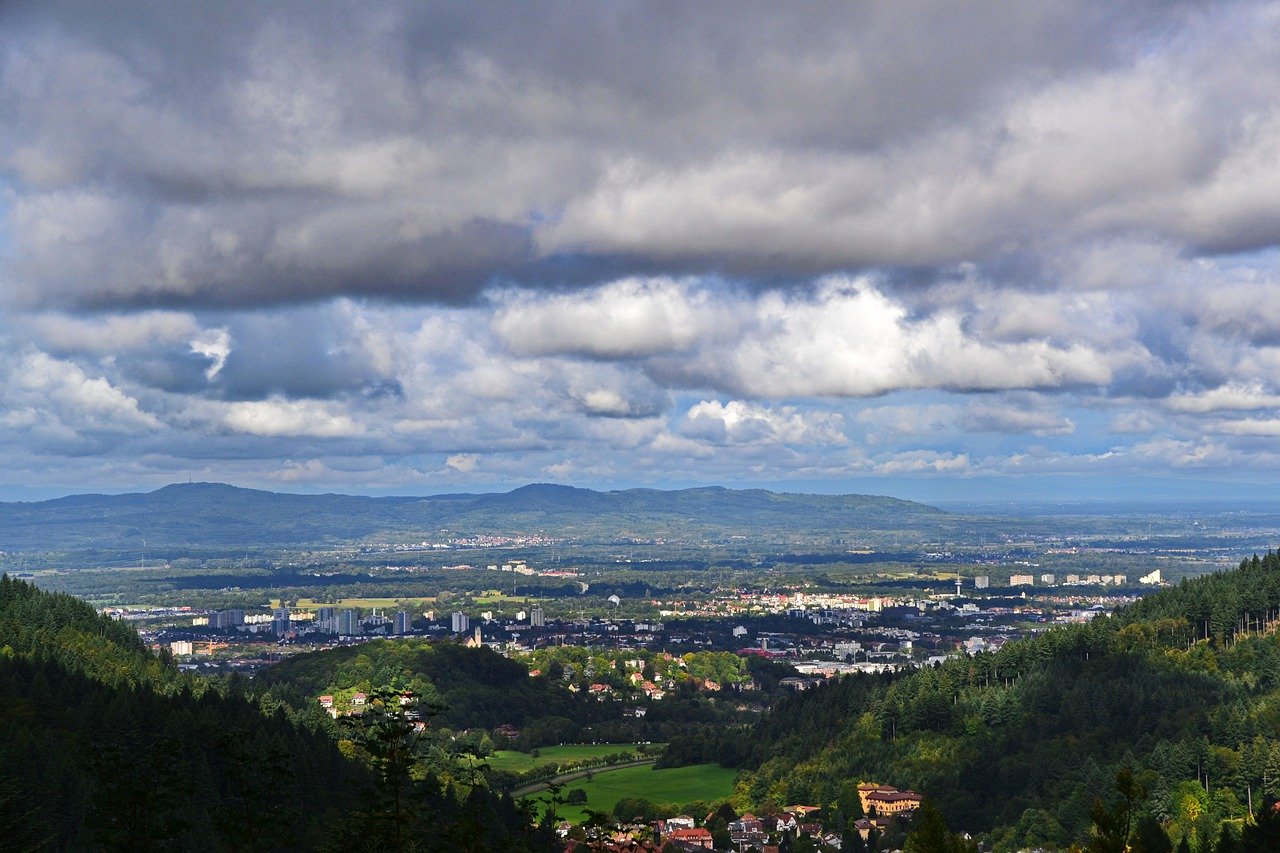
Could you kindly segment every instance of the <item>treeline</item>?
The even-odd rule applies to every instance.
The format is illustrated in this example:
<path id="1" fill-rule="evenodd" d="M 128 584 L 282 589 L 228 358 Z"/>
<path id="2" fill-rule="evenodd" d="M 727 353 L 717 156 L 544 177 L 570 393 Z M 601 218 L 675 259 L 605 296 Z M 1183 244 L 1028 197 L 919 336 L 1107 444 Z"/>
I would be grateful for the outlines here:
<path id="1" fill-rule="evenodd" d="M 242 679 L 208 680 L 180 673 L 169 662 L 146 649 L 130 626 L 99 615 L 81 601 L 0 576 L 0 745 L 0 838 L 5 849 L 26 850 L 253 850 L 337 849 L 354 837 L 377 842 L 389 807 L 375 767 L 343 756 L 323 715 L 294 713 L 268 695 L 253 696 Z M 485 828 L 480 837 L 512 850 L 550 850 L 550 836 L 532 826 L 532 816 L 481 787 L 468 792 L 429 786 L 417 792 L 423 813 L 438 815 L 432 837 L 450 837 L 470 814 Z M 389 849 L 429 849 L 418 843 Z"/>
<path id="2" fill-rule="evenodd" d="M 697 726 L 670 738 L 666 750 L 658 763 L 660 767 L 673 767 L 715 762 L 730 768 L 760 768 L 768 762 L 778 760 L 800 761 L 814 750 L 837 736 L 849 722 L 849 713 L 866 706 L 881 695 L 894 678 L 892 674 L 875 674 L 837 679 L 803 692 L 786 691 L 777 701 L 766 716 L 752 726 Z M 767 677 L 772 669 L 792 669 L 776 662 L 762 661 L 754 665 L 760 677 Z M 814 691 L 819 691 L 822 695 L 815 701 Z M 794 799 L 786 803 L 802 802 Z"/>
<path id="3" fill-rule="evenodd" d="M 1133 818 L 1153 817 L 1172 845 L 1186 839 L 1189 849 L 1213 850 L 1224 820 L 1241 820 L 1266 797 L 1280 796 L 1280 646 L 1265 630 L 1280 601 L 1280 556 L 1270 554 L 1246 561 L 1238 570 L 1191 580 L 1089 624 L 1057 628 L 988 654 L 950 659 L 942 665 L 897 677 L 848 676 L 784 700 L 748 734 L 729 733 L 702 746 L 673 740 L 671 754 L 699 760 L 724 754 L 750 770 L 741 776 L 735 800 L 740 808 L 797 802 L 825 805 L 849 802 L 858 781 L 870 780 L 918 790 L 934 800 L 950 825 L 986 835 L 999 849 L 1084 842 L 1092 833 L 1090 811 L 1099 792 L 1107 792 L 1120 769 L 1131 767 L 1144 793 Z"/>
<path id="4" fill-rule="evenodd" d="M 1242 561 L 1236 571 L 1211 574 L 1183 580 L 1179 585 L 1142 599 L 1117 614 L 1117 619 L 1124 624 L 1169 619 L 1186 621 L 1184 641 L 1212 638 L 1219 645 L 1229 642 L 1239 636 L 1257 632 L 1280 617 L 1280 553 L 1269 551 L 1263 557 L 1255 555 Z"/>

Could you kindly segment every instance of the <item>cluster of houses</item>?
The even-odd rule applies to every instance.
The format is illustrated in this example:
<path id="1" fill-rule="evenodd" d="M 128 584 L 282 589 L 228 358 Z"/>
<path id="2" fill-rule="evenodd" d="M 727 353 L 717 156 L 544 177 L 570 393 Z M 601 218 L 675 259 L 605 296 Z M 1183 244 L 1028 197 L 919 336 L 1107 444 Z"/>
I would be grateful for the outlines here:
<path id="1" fill-rule="evenodd" d="M 333 694 L 326 694 L 318 697 L 318 703 L 332 718 L 337 719 L 342 716 L 361 716 L 369 706 L 369 698 L 364 692 L 356 691 L 343 701 L 338 701 Z M 404 717 L 412 723 L 415 730 L 420 731 L 425 729 L 426 724 L 414 703 L 416 698 L 412 693 L 405 692 L 399 696 L 399 704 L 403 707 L 407 706 Z"/>
<path id="2" fill-rule="evenodd" d="M 640 823 L 619 824 L 610 829 L 590 828 L 586 839 L 569 837 L 572 827 L 567 821 L 560 825 L 560 835 L 566 839 L 566 853 L 584 853 L 588 850 L 615 853 L 646 853 L 675 847 L 687 851 L 714 850 L 715 838 L 709 827 L 715 815 L 710 813 L 700 826 L 693 816 L 683 815 L 646 824 Z M 827 849 L 840 850 L 842 839 L 839 833 L 825 830 L 815 818 L 819 807 L 806 805 L 789 805 L 778 814 L 764 815 L 744 814 L 727 824 L 726 829 L 734 850 L 744 853 L 778 853 L 785 837 L 807 836 Z M 919 806 L 921 798 L 912 791 L 902 791 L 887 785 L 865 783 L 857 790 L 870 818 L 859 820 L 856 825 L 865 841 L 873 829 L 884 831 L 890 819 L 882 815 L 909 813 Z"/>
<path id="3" fill-rule="evenodd" d="M 770 836 L 793 835 L 806 835 L 825 845 L 839 849 L 841 841 L 839 833 L 824 833 L 822 826 L 810 818 L 819 809 L 813 806 L 793 805 L 785 808 L 780 815 L 758 816 L 748 813 L 729 823 L 727 827 L 732 842 L 737 850 L 767 850 L 772 846 L 768 844 Z"/>

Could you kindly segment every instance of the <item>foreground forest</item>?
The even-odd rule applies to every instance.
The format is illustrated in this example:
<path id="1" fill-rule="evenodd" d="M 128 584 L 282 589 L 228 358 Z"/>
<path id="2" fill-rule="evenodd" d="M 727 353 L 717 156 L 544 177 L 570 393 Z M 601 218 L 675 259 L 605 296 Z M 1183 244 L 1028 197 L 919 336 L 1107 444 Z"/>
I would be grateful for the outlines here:
<path id="1" fill-rule="evenodd" d="M 735 799 L 739 809 L 798 802 L 821 804 L 849 817 L 857 816 L 855 784 L 866 779 L 921 791 L 938 806 L 951 827 L 985 835 L 1001 849 L 1088 842 L 1095 831 L 1091 813 L 1100 794 L 1107 806 L 1119 773 L 1133 770 L 1133 824 L 1158 825 L 1171 848 L 1185 840 L 1189 850 L 1216 851 L 1223 834 L 1238 836 L 1251 810 L 1280 795 L 1280 645 L 1274 632 L 1280 612 L 1280 556 L 1270 553 L 1243 562 L 1238 569 L 1183 582 L 1088 624 L 1057 628 L 990 653 L 959 658 L 900 677 L 854 675 L 782 700 L 750 733 L 727 732 L 719 738 L 677 739 L 668 750 L 670 764 L 717 760 L 743 769 Z"/>
<path id="2" fill-rule="evenodd" d="M 548 850 L 554 847 L 549 826 L 534 826 L 531 814 L 481 787 L 463 791 L 415 769 L 415 735 L 396 702 L 371 712 L 336 738 L 328 717 L 315 710 L 298 714 L 268 691 L 254 695 L 239 678 L 217 681 L 185 675 L 143 646 L 132 627 L 99 615 L 84 602 L 0 576 L 0 706 L 5 710 L 0 739 L 0 845 L 15 850 L 260 850 L 371 849 Z"/>

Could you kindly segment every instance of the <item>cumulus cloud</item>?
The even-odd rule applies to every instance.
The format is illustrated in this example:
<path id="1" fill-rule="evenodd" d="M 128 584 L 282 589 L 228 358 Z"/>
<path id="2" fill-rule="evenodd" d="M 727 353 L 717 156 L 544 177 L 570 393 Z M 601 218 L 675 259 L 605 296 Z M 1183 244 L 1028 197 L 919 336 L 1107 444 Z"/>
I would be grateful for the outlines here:
<path id="1" fill-rule="evenodd" d="M 1031 0 L 995 15 L 982 5 L 866 3 L 800 9 L 774 4 L 515 7 L 496 17 L 479 8 L 406 3 L 338 4 L 319 17 L 306 4 L 209 6 L 171 17 L 147 5 L 0 4 L 0 449 L 3 470 L 84 472 L 103 485 L 222 474 L 310 484 L 515 482 L 544 475 L 610 483 L 871 476 L 1273 470 L 1280 460 L 1262 450 L 1280 412 L 1280 196 L 1280 42 L 1275 3 L 1256 0 L 1219 4 Z"/>
<path id="2" fill-rule="evenodd" d="M 204 374 L 207 380 L 213 380 L 221 371 L 231 350 L 231 339 L 227 329 L 214 329 L 205 331 L 190 341 L 190 348 L 192 352 L 209 359 L 210 363 Z"/>
<path id="3" fill-rule="evenodd" d="M 1039 436 L 1071 434 L 1076 428 L 1072 420 L 1054 411 L 1033 407 L 1024 407 L 1012 403 L 1003 405 L 987 404 L 971 404 L 966 408 L 961 423 L 965 430 L 973 432 L 988 432 L 1017 434 L 1029 433 Z"/>
<path id="4" fill-rule="evenodd" d="M 480 458 L 478 454 L 452 454 L 446 458 L 445 463 L 447 468 L 463 473 L 468 473 L 475 470 Z"/>
<path id="5" fill-rule="evenodd" d="M 322 438 L 350 437 L 359 434 L 361 428 L 352 417 L 335 411 L 331 408 L 313 401 L 301 401 L 274 398 L 266 400 L 230 403 L 220 409 L 220 424 L 231 430 L 257 436 L 306 436 Z"/>
<path id="6" fill-rule="evenodd" d="M 874 469 L 881 474 L 958 473 L 966 472 L 970 467 L 968 454 L 942 453 L 930 451 L 915 451 L 897 454 L 874 465 Z"/>
<path id="7" fill-rule="evenodd" d="M 755 396 L 778 398 L 813 396 L 873 396 L 903 389 L 930 388 L 969 391 L 1107 384 L 1112 374 L 1105 355 L 1083 345 L 1058 346 L 1042 340 L 1013 343 L 989 343 L 967 334 L 960 315 L 943 311 L 927 317 L 912 317 L 906 305 L 879 291 L 870 280 L 840 278 L 823 280 L 812 295 L 766 294 L 755 303 L 750 327 L 737 342 L 721 349 L 711 348 L 689 368 L 697 377 Z"/>
<path id="8" fill-rule="evenodd" d="M 0 374 L 4 379 L 0 397 L 0 409 L 4 414 L 4 425 L 17 431 L 34 435 L 37 442 L 52 437 L 71 446 L 108 434 L 126 435 L 151 432 L 162 428 L 162 421 L 141 407 L 138 400 L 114 385 L 104 376 L 91 374 L 73 362 L 56 358 L 39 351 L 6 349 L 0 359 Z"/>
<path id="9" fill-rule="evenodd" d="M 1244 436 L 1251 436 L 1274 437 L 1280 436 L 1280 418 L 1258 419 L 1250 418 L 1233 421 L 1226 421 L 1218 424 L 1216 428 L 1218 432 Z"/>
<path id="10" fill-rule="evenodd" d="M 1174 411 L 1192 413 L 1204 413 L 1228 410 L 1244 411 L 1273 408 L 1280 408 L 1280 394 L 1272 393 L 1259 382 L 1244 383 L 1230 382 L 1220 387 L 1196 393 L 1185 393 L 1174 395 L 1168 398 L 1166 405 Z"/>
<path id="11" fill-rule="evenodd" d="M 767 407 L 734 400 L 725 403 L 704 400 L 691 407 L 683 416 L 680 431 L 683 435 L 722 444 L 778 443 L 783 444 L 842 444 L 846 441 L 842 432 L 843 420 L 838 414 L 820 412 L 802 413 L 791 407 Z"/>
<path id="12" fill-rule="evenodd" d="M 622 279 L 583 295 L 558 295 L 539 299 L 528 293 L 508 294 L 501 300 L 492 323 L 500 339 L 514 351 L 522 355 L 575 354 L 613 358 L 643 356 L 684 350 L 716 328 L 716 314 L 706 294 L 694 292 L 687 284 L 666 279 L 649 280 Z"/>
<path id="13" fill-rule="evenodd" d="M 99 317 L 79 317 L 48 313 L 37 314 L 27 320 L 39 341 L 51 350 L 67 353 L 98 353 L 105 354 L 161 343 L 188 342 L 203 334 L 196 319 L 189 313 L 149 311 L 136 314 L 111 314 Z"/>
<path id="14" fill-rule="evenodd" d="M 138 403 L 114 387 L 103 377 L 91 377 L 74 364 L 53 359 L 41 353 L 29 355 L 21 362 L 14 378 L 14 390 L 45 395 L 56 402 L 63 404 L 67 412 L 86 417 L 93 426 L 127 429 L 141 425 L 149 427 L 157 425 L 155 420 L 139 410 Z"/>

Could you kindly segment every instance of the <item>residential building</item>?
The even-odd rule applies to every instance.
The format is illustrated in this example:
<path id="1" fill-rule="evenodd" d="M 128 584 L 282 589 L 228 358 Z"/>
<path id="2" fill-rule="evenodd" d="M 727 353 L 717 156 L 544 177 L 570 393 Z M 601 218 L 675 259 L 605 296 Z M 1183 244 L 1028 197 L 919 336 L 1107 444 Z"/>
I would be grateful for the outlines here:
<path id="1" fill-rule="evenodd" d="M 666 835 L 666 839 L 686 847 L 700 847 L 706 849 L 712 849 L 714 844 L 712 833 L 705 828 L 686 828 L 673 830 Z"/>
<path id="2" fill-rule="evenodd" d="M 856 787 L 864 812 L 870 813 L 870 808 L 875 807 L 879 816 L 884 817 L 892 814 L 914 810 L 919 807 L 922 799 L 920 795 L 911 790 L 901 791 L 892 786 L 875 783 L 861 783 Z"/>
<path id="3" fill-rule="evenodd" d="M 541 605 L 535 604 L 531 608 L 529 618 L 530 627 L 537 628 L 545 627 L 545 618 Z"/>
<path id="4" fill-rule="evenodd" d="M 221 629 L 235 627 L 245 624 L 245 611 L 242 609 L 232 609 L 215 613 L 210 618 L 210 626 L 214 628 Z"/>
<path id="5" fill-rule="evenodd" d="M 466 633 L 470 626 L 469 619 L 467 615 L 461 612 L 453 612 L 451 619 L 451 627 L 452 633 L 457 634 Z"/>
<path id="6" fill-rule="evenodd" d="M 976 576 L 974 579 L 974 584 L 976 589 L 985 589 L 989 588 L 990 582 L 989 576 Z"/>
<path id="7" fill-rule="evenodd" d="M 344 636 L 351 636 L 360 633 L 360 624 L 357 611 L 350 609 L 345 609 L 339 616 L 337 634 Z"/>
<path id="8" fill-rule="evenodd" d="M 394 621 L 394 632 L 398 635 L 403 635 L 409 633 L 412 627 L 412 617 L 407 611 L 400 611 L 395 614 Z"/>

